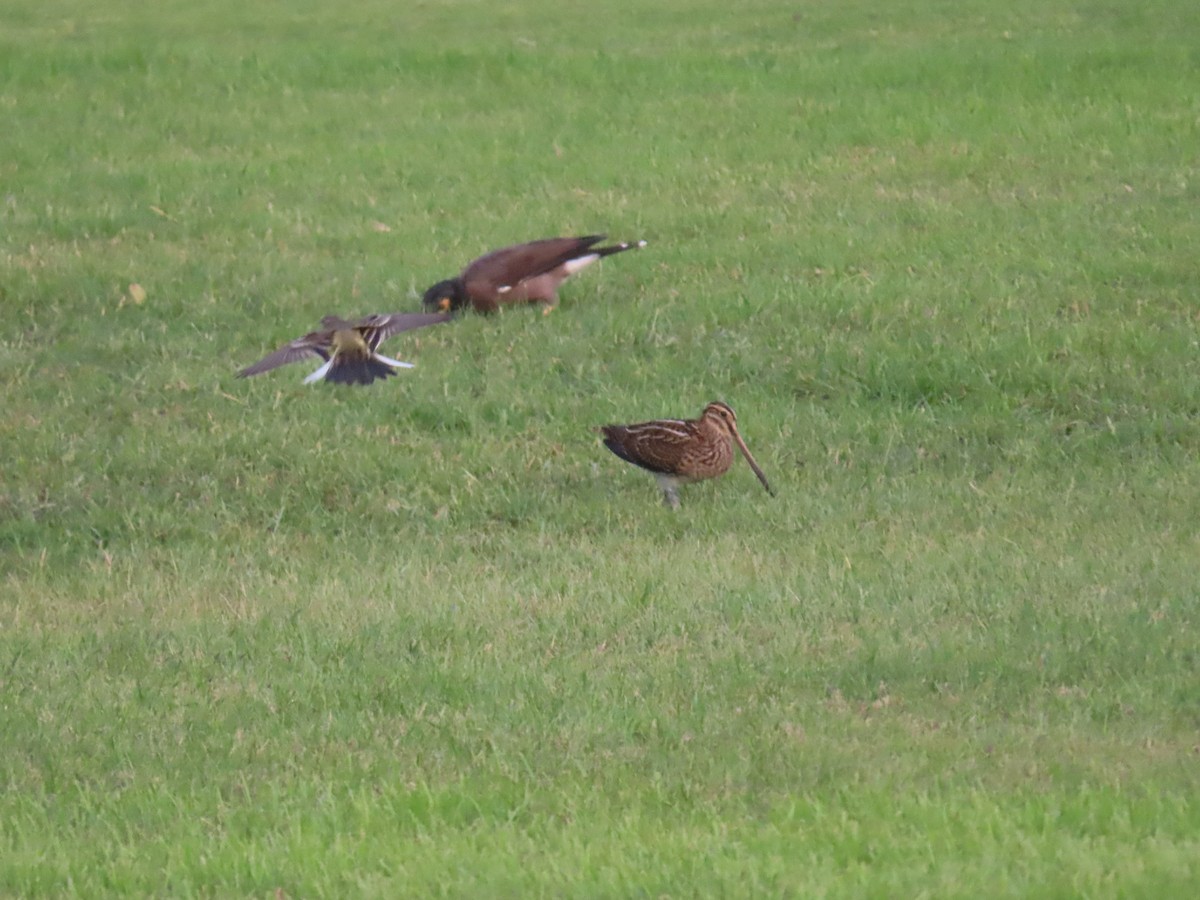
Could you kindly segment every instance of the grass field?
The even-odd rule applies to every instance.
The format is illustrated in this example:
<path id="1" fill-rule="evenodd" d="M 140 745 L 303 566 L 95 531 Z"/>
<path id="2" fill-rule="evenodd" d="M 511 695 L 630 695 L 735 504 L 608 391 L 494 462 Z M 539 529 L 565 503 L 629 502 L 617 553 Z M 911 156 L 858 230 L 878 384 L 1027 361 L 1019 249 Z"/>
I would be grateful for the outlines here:
<path id="1" fill-rule="evenodd" d="M 663 1 L 617 12 L 561 2 L 277 3 L 8 0 L 0 27 L 0 895 L 315 896 L 1187 897 L 1200 889 L 1200 10 L 1195 2 Z M 232 373 L 330 314 L 417 309 L 420 291 L 484 250 L 529 238 L 594 231 L 651 242 L 569 281 L 553 314 L 521 309 L 394 338 L 383 348 L 418 367 L 366 390 L 301 385 L 307 366 L 240 381 Z M 651 479 L 607 453 L 593 431 L 598 424 L 694 414 L 715 398 L 728 400 L 779 497 L 769 499 L 741 461 L 724 479 L 684 488 L 679 512 L 666 510 Z"/>

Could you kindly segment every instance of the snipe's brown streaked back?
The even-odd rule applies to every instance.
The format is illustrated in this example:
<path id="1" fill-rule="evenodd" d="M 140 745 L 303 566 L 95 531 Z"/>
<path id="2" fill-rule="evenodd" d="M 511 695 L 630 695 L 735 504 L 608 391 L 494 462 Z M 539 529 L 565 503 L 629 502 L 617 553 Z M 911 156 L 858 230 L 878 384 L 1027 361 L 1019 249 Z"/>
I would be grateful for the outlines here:
<path id="1" fill-rule="evenodd" d="M 736 415 L 729 405 L 719 400 L 708 404 L 698 418 L 689 420 L 665 419 L 629 425 L 608 425 L 600 428 L 605 446 L 619 457 L 653 473 L 664 495 L 664 502 L 672 508 L 679 507 L 678 487 L 683 484 L 718 477 L 729 469 L 733 459 L 732 445 L 735 441 L 751 468 L 769 494 L 774 494 L 763 472 L 754 459 L 737 429 Z"/>
<path id="2" fill-rule="evenodd" d="M 450 313 L 395 313 L 369 315 L 352 322 L 333 316 L 326 316 L 321 321 L 322 329 L 302 336 L 237 373 L 237 377 L 248 377 L 310 357 L 320 357 L 325 363 L 303 381 L 309 383 L 323 379 L 329 382 L 367 385 L 378 379 L 396 374 L 396 368 L 411 368 L 412 364 L 385 356 L 377 352 L 378 345 L 390 335 L 450 321 Z"/>

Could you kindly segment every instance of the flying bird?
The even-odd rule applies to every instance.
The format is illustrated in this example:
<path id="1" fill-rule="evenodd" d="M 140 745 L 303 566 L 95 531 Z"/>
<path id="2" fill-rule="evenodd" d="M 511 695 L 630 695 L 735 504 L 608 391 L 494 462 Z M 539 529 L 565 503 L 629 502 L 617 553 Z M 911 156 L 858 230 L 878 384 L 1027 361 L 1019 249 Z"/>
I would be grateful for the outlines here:
<path id="1" fill-rule="evenodd" d="M 321 321 L 322 328 L 294 340 L 255 363 L 239 371 L 237 377 L 244 378 L 311 357 L 319 357 L 325 363 L 303 380 L 307 384 L 322 380 L 333 383 L 368 385 L 377 379 L 391 377 L 400 368 L 412 368 L 413 364 L 388 357 L 376 352 L 380 342 L 395 334 L 445 322 L 451 318 L 450 313 L 395 313 L 369 315 L 353 322 L 334 316 L 326 316 Z"/>
<path id="2" fill-rule="evenodd" d="M 716 401 L 708 404 L 698 418 L 689 420 L 664 419 L 629 425 L 607 425 L 600 429 L 604 445 L 618 457 L 653 473 L 664 495 L 664 502 L 673 509 L 679 508 L 678 488 L 682 485 L 723 475 L 730 467 L 733 459 L 732 446 L 734 441 L 769 495 L 774 496 L 774 492 L 738 431 L 734 410 L 724 402 Z"/>
<path id="3" fill-rule="evenodd" d="M 558 287 L 570 276 L 605 256 L 646 246 L 646 241 L 624 242 L 602 247 L 593 246 L 605 239 L 604 235 L 542 239 L 495 250 L 470 262 L 457 277 L 438 282 L 425 291 L 423 303 L 426 310 L 457 311 L 469 306 L 482 313 L 495 312 L 502 303 L 541 302 L 546 304 L 545 313 L 556 305 Z"/>

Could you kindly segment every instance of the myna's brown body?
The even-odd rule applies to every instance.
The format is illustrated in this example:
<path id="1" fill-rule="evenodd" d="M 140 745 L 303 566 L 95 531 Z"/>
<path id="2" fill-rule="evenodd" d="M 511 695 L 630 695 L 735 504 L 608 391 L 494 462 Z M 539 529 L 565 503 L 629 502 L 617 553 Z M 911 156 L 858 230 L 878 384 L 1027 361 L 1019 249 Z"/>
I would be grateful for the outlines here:
<path id="1" fill-rule="evenodd" d="M 322 328 L 295 340 L 237 373 L 237 377 L 246 377 L 262 373 L 283 365 L 313 357 L 320 357 L 325 363 L 305 379 L 305 383 L 323 380 L 333 383 L 369 385 L 375 380 L 395 375 L 397 368 L 410 368 L 412 364 L 387 357 L 377 352 L 378 345 L 392 334 L 447 322 L 451 317 L 448 313 L 396 313 L 369 315 L 353 322 L 334 316 L 326 316 L 321 321 Z"/>
<path id="2" fill-rule="evenodd" d="M 427 310 L 457 311 L 469 306 L 481 313 L 495 312 L 502 304 L 539 302 L 547 304 L 547 310 L 557 304 L 557 288 L 574 273 L 605 256 L 644 246 L 646 241 L 624 242 L 604 247 L 593 246 L 604 239 L 603 235 L 543 239 L 495 250 L 470 262 L 457 277 L 439 282 L 424 292 L 423 303 Z"/>

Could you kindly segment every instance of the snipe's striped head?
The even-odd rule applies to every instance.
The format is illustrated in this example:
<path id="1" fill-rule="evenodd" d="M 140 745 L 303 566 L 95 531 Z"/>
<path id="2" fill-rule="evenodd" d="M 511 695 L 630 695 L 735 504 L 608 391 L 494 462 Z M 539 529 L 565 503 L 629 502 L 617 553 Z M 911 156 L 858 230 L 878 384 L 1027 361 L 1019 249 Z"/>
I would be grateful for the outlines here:
<path id="1" fill-rule="evenodd" d="M 768 493 L 773 493 L 767 480 L 739 433 L 735 411 L 725 402 L 715 401 L 707 405 L 699 417 L 692 420 L 665 419 L 624 426 L 614 425 L 601 428 L 605 446 L 621 458 L 653 473 L 664 493 L 664 501 L 673 508 L 679 505 L 678 488 L 682 484 L 720 476 L 728 470 L 733 460 L 732 446 L 735 442 Z"/>
<path id="2" fill-rule="evenodd" d="M 701 415 L 700 419 L 711 423 L 731 436 L 737 435 L 737 420 L 735 411 L 726 403 L 722 401 L 713 401 L 706 406 Z"/>

